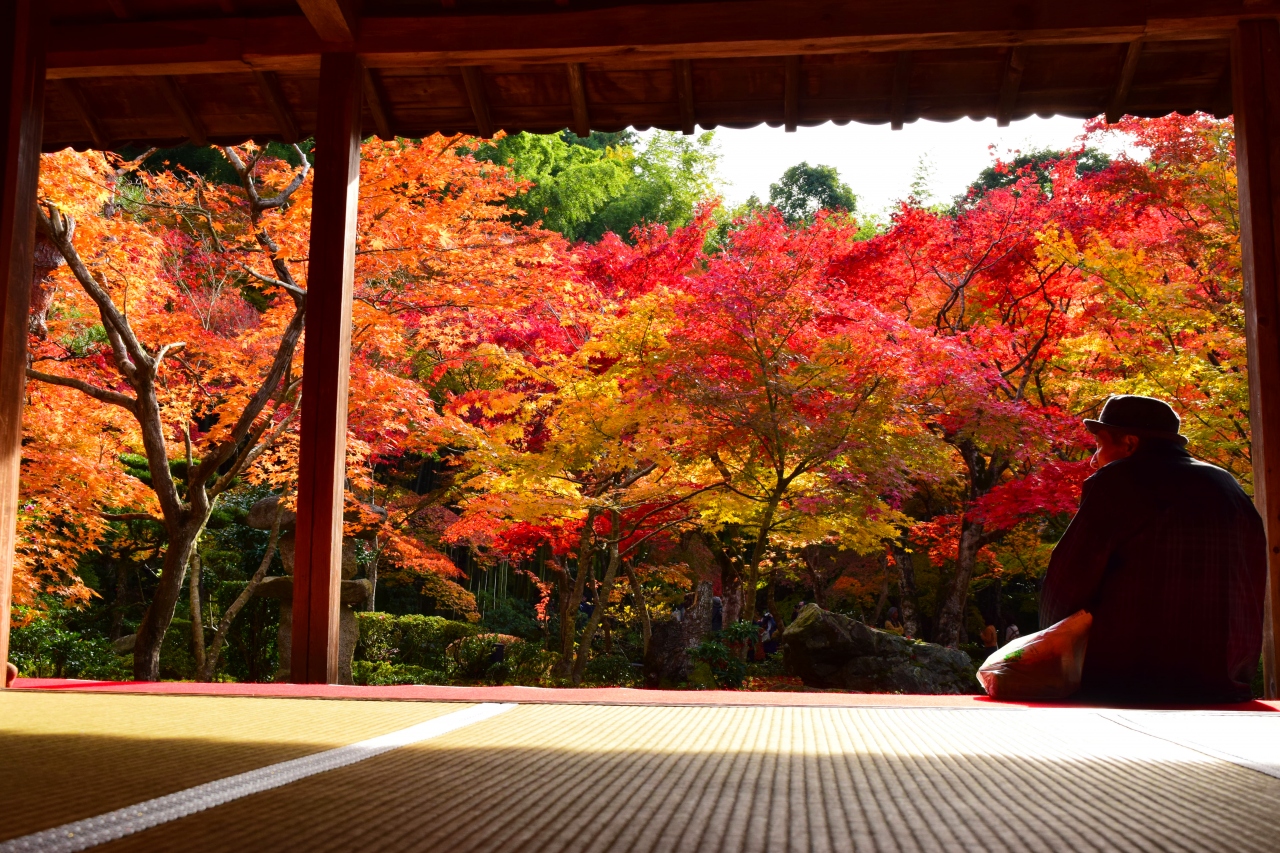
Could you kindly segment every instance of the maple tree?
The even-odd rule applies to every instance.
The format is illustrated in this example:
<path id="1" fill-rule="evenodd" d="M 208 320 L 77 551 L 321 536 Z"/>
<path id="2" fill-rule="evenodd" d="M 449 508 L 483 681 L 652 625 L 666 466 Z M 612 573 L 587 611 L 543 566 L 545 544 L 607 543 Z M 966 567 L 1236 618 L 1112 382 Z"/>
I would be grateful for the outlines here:
<path id="1" fill-rule="evenodd" d="M 1076 503 L 1091 442 L 1079 423 L 1113 392 L 1153 393 L 1175 403 L 1194 451 L 1249 481 L 1248 397 L 1231 123 L 1200 116 L 1090 124 L 1085 141 L 1120 132 L 1151 152 L 1148 160 L 1071 153 L 997 163 L 969 196 L 948 209 L 907 201 L 883 228 L 861 227 L 847 212 L 794 219 L 754 207 L 733 222 L 709 203 L 678 227 L 646 226 L 577 246 L 520 221 L 541 218 L 514 205 L 556 196 L 556 167 L 541 192 L 462 137 L 364 144 L 352 351 L 348 521 L 376 533 L 369 546 L 370 578 L 414 579 L 442 609 L 478 617 L 448 548 L 463 549 L 482 565 L 509 564 L 530 580 L 559 677 L 578 684 L 609 625 L 629 619 L 648 646 L 655 588 L 678 597 L 718 567 L 726 623 L 752 618 L 779 585 L 882 615 L 894 586 L 906 633 L 957 646 L 975 606 L 1000 608 L 1002 581 L 1038 576 Z M 293 482 L 310 195 L 308 152 L 249 145 L 220 150 L 238 183 L 91 154 L 49 154 L 42 179 L 44 223 L 34 282 L 18 597 L 27 604 L 40 589 L 83 603 L 92 595 L 76 574 L 86 550 L 165 551 L 159 588 L 140 630 L 135 673 L 154 678 L 154 653 L 218 497 L 245 484 L 287 496 Z M 187 575 L 200 677 L 213 677 L 230 622 L 268 566 L 271 548 L 239 598 L 203 627 L 198 572 Z M 614 170 L 609 154 L 522 138 L 496 149 L 533 160 L 545 148 L 575 168 Z M 595 212 L 611 186 L 572 189 Z M 403 472 L 430 465 L 431 486 L 410 488 Z"/>
<path id="2" fill-rule="evenodd" d="M 82 531 L 80 550 L 91 547 L 104 522 L 142 518 L 163 526 L 166 543 L 159 583 L 137 633 L 133 668 L 137 679 L 156 679 L 160 642 L 171 620 L 190 558 L 219 497 L 243 478 L 283 492 L 294 479 L 300 359 L 305 314 L 311 166 L 300 148 L 288 159 L 251 144 L 221 149 L 240 185 L 218 184 L 186 171 L 122 172 L 102 154 L 65 152 L 46 158 L 41 187 L 40 232 L 68 264 L 43 286 L 58 294 L 42 301 L 29 370 L 32 413 L 84 409 L 71 395 L 80 395 L 111 408 L 65 424 L 68 432 L 97 428 L 101 436 L 76 435 L 99 449 L 94 487 L 74 492 L 43 465 L 59 459 L 30 455 L 24 465 L 26 569 L 28 576 L 60 569 L 70 578 L 74 552 L 50 554 L 47 546 L 68 523 Z M 432 451 L 438 415 L 427 388 L 417 379 L 425 353 L 455 359 L 462 350 L 448 317 L 484 304 L 506 303 L 539 286 L 539 271 L 553 254 L 544 233 L 511 226 L 500 203 L 522 187 L 503 170 L 474 160 L 464 139 L 435 137 L 421 142 L 368 143 L 364 145 L 347 466 L 357 490 L 370 460 Z M 409 570 L 434 575 L 442 592 L 461 608 L 473 607 L 468 594 L 449 579 L 460 570 L 402 522 L 409 509 L 396 505 L 380 531 L 386 558 Z M 144 488 L 115 461 L 123 451 L 141 452 L 147 461 Z"/>
<path id="3" fill-rule="evenodd" d="M 673 295 L 675 321 L 666 348 L 650 372 L 649 382 L 659 404 L 688 412 L 681 452 L 718 471 L 726 487 L 698 503 L 702 522 L 714 546 L 739 552 L 723 560 L 727 621 L 738 615 L 753 622 L 765 556 L 773 544 L 791 549 L 827 541 L 842 548 L 866 553 L 896 533 L 897 515 L 883 499 L 903 470 L 896 460 L 907 454 L 914 431 L 908 420 L 900 418 L 900 395 L 910 381 L 912 329 L 850 290 L 831 262 L 854 240 L 851 225 L 822 217 L 808 227 L 789 229 L 779 215 L 771 212 L 740 223 L 717 253 Z"/>
<path id="4" fill-rule="evenodd" d="M 451 539 L 512 559 L 528 559 L 541 548 L 555 576 L 558 605 L 560 672 L 576 684 L 582 680 L 593 639 L 613 599 L 615 585 L 624 569 L 648 641 L 648 613 L 636 564 L 639 548 L 653 537 L 692 523 L 688 501 L 721 485 L 713 470 L 710 482 L 672 453 L 681 433 L 676 411 L 653 404 L 636 376 L 652 357 L 673 317 L 663 300 L 644 300 L 667 282 L 681 280 L 700 254 L 706 222 L 669 233 L 665 226 L 639 231 L 634 248 L 610 234 L 597 247 L 581 249 L 559 286 L 516 317 L 489 317 L 493 386 L 470 389 L 454 397 L 447 407 L 469 425 L 457 439 L 469 446 L 462 520 L 448 532 Z M 575 615 L 599 562 L 603 563 L 591 615 L 578 636 Z"/>

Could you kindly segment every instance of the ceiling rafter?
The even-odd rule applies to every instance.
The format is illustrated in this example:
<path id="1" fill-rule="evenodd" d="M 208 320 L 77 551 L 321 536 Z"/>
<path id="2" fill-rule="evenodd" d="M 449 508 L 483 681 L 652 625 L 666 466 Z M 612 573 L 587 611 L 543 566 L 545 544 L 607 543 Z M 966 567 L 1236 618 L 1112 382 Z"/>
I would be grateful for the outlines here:
<path id="1" fill-rule="evenodd" d="M 1007 54 L 998 97 L 996 112 L 997 126 L 1002 127 L 1008 126 L 1012 119 L 1026 65 L 1025 53 L 1021 48 L 1010 48 Z"/>
<path id="2" fill-rule="evenodd" d="M 784 127 L 786 132 L 795 132 L 798 124 L 802 69 L 800 56 L 791 56 L 786 58 L 785 64 L 784 99 Z"/>
<path id="3" fill-rule="evenodd" d="M 99 150 L 107 150 L 110 146 L 110 141 L 103 131 L 101 123 L 88 101 L 84 92 L 76 80 L 63 80 L 60 85 L 66 91 L 78 117 L 88 130 L 94 146 Z"/>
<path id="4" fill-rule="evenodd" d="M 900 51 L 896 57 L 892 82 L 890 105 L 890 122 L 892 130 L 901 130 L 905 122 L 906 100 L 907 99 L 912 61 L 912 55 L 910 51 Z"/>
<path id="5" fill-rule="evenodd" d="M 204 124 L 195 112 L 175 79 L 169 75 L 158 78 L 162 93 L 171 110 L 182 126 L 189 140 L 195 145 L 202 146 L 207 144 L 207 134 Z"/>
<path id="6" fill-rule="evenodd" d="M 692 70 L 690 60 L 677 60 L 674 64 L 677 101 L 678 101 L 681 131 L 685 136 L 694 134 L 696 127 L 696 114 Z"/>
<path id="7" fill-rule="evenodd" d="M 393 140 L 395 136 L 389 110 L 386 104 L 386 98 L 379 80 L 374 70 L 366 68 L 363 71 L 363 83 L 365 99 L 372 115 L 379 138 L 385 141 Z"/>
<path id="8" fill-rule="evenodd" d="M 324 42 L 354 42 L 359 33 L 358 0 L 295 0 L 315 32 Z"/>
<path id="9" fill-rule="evenodd" d="M 480 69 L 475 66 L 463 66 L 461 70 L 468 99 L 470 103 L 478 134 L 481 138 L 488 139 L 494 135 L 495 129 L 491 119 L 488 101 L 485 91 L 483 77 Z"/>
<path id="10" fill-rule="evenodd" d="M 1106 122 L 1113 123 L 1119 121 L 1123 114 L 1130 92 L 1143 47 L 1142 39 L 1138 39 L 1129 43 L 1118 80 L 1113 94 L 1106 110 Z"/>
<path id="11" fill-rule="evenodd" d="M 274 117 L 282 140 L 286 143 L 294 143 L 303 138 L 296 119 L 275 72 L 269 71 L 254 71 L 256 82 Z"/>
<path id="12" fill-rule="evenodd" d="M 573 116 L 573 123 L 572 130 L 579 138 L 584 138 L 590 135 L 590 121 L 586 96 L 585 75 L 582 65 L 578 63 L 569 63 L 567 67 L 570 97 Z"/>

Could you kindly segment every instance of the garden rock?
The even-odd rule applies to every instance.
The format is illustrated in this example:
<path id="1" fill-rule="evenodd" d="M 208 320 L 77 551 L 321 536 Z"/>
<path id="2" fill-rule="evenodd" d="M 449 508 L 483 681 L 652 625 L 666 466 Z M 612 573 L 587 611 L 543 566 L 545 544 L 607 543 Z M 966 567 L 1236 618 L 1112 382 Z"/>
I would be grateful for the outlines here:
<path id="1" fill-rule="evenodd" d="M 868 692 L 895 692 L 915 694 L 958 694 L 978 692 L 972 662 L 965 652 L 910 639 L 872 628 L 857 620 L 810 605 L 782 633 L 786 674 L 800 677 L 806 686 Z"/>
<path id="2" fill-rule="evenodd" d="M 668 688 L 676 686 L 690 679 L 693 663 L 688 653 L 691 648 L 696 647 L 710 630 L 713 599 L 713 586 L 708 582 L 702 582 L 697 588 L 692 605 L 685 610 L 681 619 L 671 619 L 653 622 L 650 641 L 644 660 L 643 669 L 645 686 L 651 688 Z"/>

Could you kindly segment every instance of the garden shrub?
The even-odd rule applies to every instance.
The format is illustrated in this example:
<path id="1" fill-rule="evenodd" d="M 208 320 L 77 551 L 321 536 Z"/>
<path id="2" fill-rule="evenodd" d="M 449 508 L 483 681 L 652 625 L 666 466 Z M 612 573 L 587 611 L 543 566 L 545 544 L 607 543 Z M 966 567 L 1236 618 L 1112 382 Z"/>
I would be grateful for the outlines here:
<path id="1" fill-rule="evenodd" d="M 429 685 L 449 683 L 449 676 L 445 672 L 412 665 L 400 665 L 379 661 L 354 661 L 353 666 L 353 680 L 356 684 L 377 686 L 396 685 Z"/>
<path id="2" fill-rule="evenodd" d="M 100 635 L 67 629 L 62 620 L 63 610 L 58 608 L 45 612 L 32 612 L 24 608 L 15 607 L 15 614 L 19 619 L 30 618 L 26 624 L 13 626 L 10 636 L 9 659 L 24 677 L 73 678 L 96 680 L 126 680 L 131 678 L 132 659 L 115 654 L 110 640 Z"/>
<path id="3" fill-rule="evenodd" d="M 458 639 L 449 645 L 446 651 L 446 670 L 453 679 L 460 681 L 505 681 L 511 669 L 505 659 L 506 653 L 514 651 L 514 647 L 525 643 L 520 638 L 501 634 L 481 634 Z M 499 652 L 500 644 L 504 648 Z"/>
<path id="4" fill-rule="evenodd" d="M 583 683 L 590 686 L 637 686 L 644 680 L 640 669 L 632 665 L 628 659 L 620 654 L 594 656 L 586 665 L 583 675 Z"/>
<path id="5" fill-rule="evenodd" d="M 706 639 L 689 652 L 690 657 L 697 662 L 704 663 L 709 667 L 717 685 L 727 689 L 737 689 L 741 686 L 746 675 L 746 663 L 726 645 L 717 639 Z"/>
<path id="6" fill-rule="evenodd" d="M 357 660 L 416 667 L 437 672 L 447 671 L 446 650 L 452 643 L 475 634 L 480 629 L 468 623 L 454 621 L 435 616 L 409 615 L 400 616 L 379 612 L 362 612 L 356 614 L 359 632 L 356 654 Z"/>
<path id="7" fill-rule="evenodd" d="M 506 646 L 504 661 L 507 672 L 504 681 L 510 683 L 533 686 L 548 685 L 553 681 L 552 671 L 561 658 L 558 653 L 549 651 L 539 643 L 529 642 L 520 642 Z"/>

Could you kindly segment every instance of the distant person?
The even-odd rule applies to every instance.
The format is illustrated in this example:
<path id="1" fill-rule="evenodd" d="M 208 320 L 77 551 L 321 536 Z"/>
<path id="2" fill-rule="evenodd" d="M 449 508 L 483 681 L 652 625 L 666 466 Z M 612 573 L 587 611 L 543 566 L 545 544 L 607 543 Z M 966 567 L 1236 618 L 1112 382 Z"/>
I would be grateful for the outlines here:
<path id="1" fill-rule="evenodd" d="M 6 661 L 5 684 L 6 688 L 10 686 L 18 676 L 19 672 L 15 664 Z"/>
<path id="2" fill-rule="evenodd" d="M 712 605 L 711 628 L 713 632 L 718 632 L 722 630 L 723 626 L 723 602 L 720 596 L 714 596 L 712 600 Z"/>
<path id="3" fill-rule="evenodd" d="M 885 631 L 899 635 L 903 635 L 903 627 L 897 607 L 890 607 L 884 626 Z"/>
<path id="4" fill-rule="evenodd" d="M 798 617 L 801 611 L 805 608 L 806 604 L 802 599 L 794 606 L 791 621 L 794 622 Z"/>
<path id="5" fill-rule="evenodd" d="M 1083 609 L 1093 616 L 1083 668 L 1082 694 L 1142 701 L 1174 700 L 1217 702 L 1248 701 L 1261 647 L 1264 585 L 1266 576 L 1266 540 L 1263 525 L 1252 501 L 1227 470 L 1194 459 L 1185 449 L 1178 416 L 1168 404 L 1154 398 L 1126 395 L 1109 398 L 1098 419 L 1084 422 L 1097 438 L 1096 473 L 1085 482 L 1079 511 L 1053 553 L 1043 584 L 1040 618 L 1043 629 Z"/>
<path id="6" fill-rule="evenodd" d="M 1020 637 L 1020 630 L 1015 623 L 1010 622 L 1006 629 L 1005 644 L 1006 645 Z"/>
<path id="7" fill-rule="evenodd" d="M 998 650 L 998 631 L 992 623 L 987 622 L 980 635 L 984 648 L 984 655 L 989 656 Z"/>
<path id="8" fill-rule="evenodd" d="M 779 645 L 779 624 L 770 610 L 766 610 L 761 620 L 762 636 L 762 646 L 766 657 L 776 653 Z"/>

